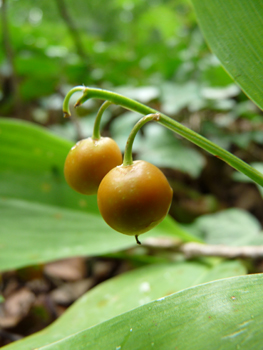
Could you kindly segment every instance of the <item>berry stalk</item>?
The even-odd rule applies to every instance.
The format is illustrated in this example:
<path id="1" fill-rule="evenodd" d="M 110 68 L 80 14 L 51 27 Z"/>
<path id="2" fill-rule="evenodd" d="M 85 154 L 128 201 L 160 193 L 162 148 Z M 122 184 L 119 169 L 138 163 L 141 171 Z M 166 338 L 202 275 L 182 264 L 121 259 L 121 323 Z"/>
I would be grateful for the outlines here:
<path id="1" fill-rule="evenodd" d="M 112 105 L 112 102 L 108 101 L 105 101 L 101 106 L 97 114 L 94 125 L 92 138 L 93 140 L 97 140 L 100 139 L 101 135 L 100 134 L 100 124 L 102 116 L 105 110 L 111 105 Z"/>
<path id="2" fill-rule="evenodd" d="M 160 117 L 160 114 L 149 114 L 140 119 L 135 125 L 130 133 L 127 141 L 126 146 L 124 153 L 124 157 L 123 164 L 125 166 L 132 165 L 133 161 L 132 154 L 132 148 L 135 137 L 137 133 L 143 125 L 150 121 L 158 121 Z"/>

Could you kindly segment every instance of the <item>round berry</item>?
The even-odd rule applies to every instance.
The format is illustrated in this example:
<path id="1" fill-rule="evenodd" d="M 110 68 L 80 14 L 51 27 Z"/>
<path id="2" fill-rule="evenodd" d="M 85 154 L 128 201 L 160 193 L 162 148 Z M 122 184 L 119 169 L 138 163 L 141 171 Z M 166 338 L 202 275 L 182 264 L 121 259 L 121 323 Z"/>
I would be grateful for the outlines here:
<path id="1" fill-rule="evenodd" d="M 65 178 L 70 187 L 76 191 L 83 194 L 90 195 L 96 194 L 101 181 L 108 172 L 113 168 L 122 163 L 122 154 L 116 142 L 110 138 L 104 137 L 95 140 L 91 138 L 84 139 L 78 142 L 70 151 L 66 159 L 64 167 L 64 172 Z"/>
<path id="2" fill-rule="evenodd" d="M 166 178 L 160 169 L 150 163 L 141 160 L 135 161 L 130 165 L 126 166 L 122 165 L 114 168 L 105 176 L 99 186 L 97 199 L 100 212 L 107 224 L 115 230 L 127 235 L 133 235 L 137 236 L 151 229 L 160 223 L 165 217 L 169 210 L 173 196 L 173 192 Z"/>

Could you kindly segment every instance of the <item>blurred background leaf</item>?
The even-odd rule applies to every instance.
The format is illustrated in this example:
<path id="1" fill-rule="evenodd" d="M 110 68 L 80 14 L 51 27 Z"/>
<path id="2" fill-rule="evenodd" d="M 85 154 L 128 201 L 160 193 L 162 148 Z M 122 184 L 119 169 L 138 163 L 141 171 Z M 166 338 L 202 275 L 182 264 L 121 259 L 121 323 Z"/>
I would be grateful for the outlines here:
<path id="1" fill-rule="evenodd" d="M 191 225 L 187 226 L 187 230 L 193 233 L 198 237 L 202 239 L 209 244 L 220 244 L 230 246 L 235 246 L 256 245 L 254 244 L 263 245 L 263 235 L 261 231 L 261 225 L 252 215 L 245 211 L 240 209 L 236 209 L 232 208 L 215 214 L 204 215 L 196 220 Z"/>

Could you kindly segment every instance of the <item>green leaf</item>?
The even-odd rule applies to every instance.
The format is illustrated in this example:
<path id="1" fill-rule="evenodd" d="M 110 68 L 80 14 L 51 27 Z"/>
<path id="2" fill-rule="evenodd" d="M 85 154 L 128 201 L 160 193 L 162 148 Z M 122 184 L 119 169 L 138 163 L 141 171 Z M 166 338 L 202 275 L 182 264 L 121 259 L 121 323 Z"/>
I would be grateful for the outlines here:
<path id="1" fill-rule="evenodd" d="M 147 266 L 124 274 L 107 281 L 99 285 L 87 293 L 82 297 L 72 306 L 53 324 L 44 330 L 13 344 L 7 346 L 7 350 L 27 350 L 42 346 L 61 339 L 80 331 L 105 321 L 130 310 L 145 304 L 153 300 L 170 294 L 193 285 L 225 277 L 243 274 L 247 272 L 239 261 L 230 261 L 221 263 L 213 267 L 194 262 L 165 264 Z"/>
<path id="2" fill-rule="evenodd" d="M 88 255 L 92 256 L 104 254 L 128 248 L 136 244 L 133 237 L 120 234 L 109 227 L 100 216 L 88 211 L 84 213 L 80 211 L 51 205 L 45 205 L 34 202 L 3 198 L 0 202 L 1 217 L 0 222 L 0 270 L 6 270 L 26 266 L 72 256 L 84 256 Z M 165 221 L 148 233 L 139 238 L 142 242 L 147 238 L 153 236 L 168 236 L 191 240 L 191 235 L 188 235 L 175 224 L 172 219 L 167 218 Z"/>
<path id="3" fill-rule="evenodd" d="M 190 288 L 166 297 L 161 298 L 140 307 L 118 316 L 98 325 L 54 343 L 40 348 L 42 350 L 81 349 L 105 349 L 146 350 L 154 348 L 168 350 L 172 349 L 185 350 L 222 349 L 226 350 L 239 349 L 260 349 L 262 345 L 262 328 L 263 316 L 262 312 L 263 302 L 261 297 L 262 291 L 263 274 L 229 278 Z"/>
<path id="4" fill-rule="evenodd" d="M 230 246 L 239 246 L 253 244 L 263 244 L 263 235 L 261 232 L 261 225 L 257 219 L 249 213 L 244 210 L 234 208 L 213 214 L 204 215 L 196 219 L 194 223 L 186 226 L 187 230 L 195 234 L 209 244 L 224 244 Z"/>
<path id="5" fill-rule="evenodd" d="M 0 205 L 1 209 L 0 226 L 0 270 L 6 270 L 49 261 L 76 255 L 96 255 L 114 252 L 135 245 L 134 238 L 118 233 L 107 226 L 101 217 L 97 207 L 96 196 L 84 196 L 75 192 L 66 184 L 63 174 L 64 161 L 72 143 L 56 137 L 45 130 L 28 123 L 1 119 L 0 124 L 0 134 L 1 138 L 0 149 Z M 142 241 L 149 236 L 169 236 L 186 240 L 196 240 L 196 238 L 183 231 L 171 218 L 167 217 L 158 227 L 143 236 Z"/>
<path id="6" fill-rule="evenodd" d="M 66 156 L 73 144 L 49 133 L 44 129 L 29 123 L 1 118 L 0 121 L 0 133 L 1 137 L 0 150 L 0 195 L 5 198 L 13 198 L 27 200 L 45 204 L 58 206 L 85 211 L 88 210 L 98 214 L 95 195 L 88 197 L 74 192 L 67 184 L 64 179 L 63 169 Z"/>
<path id="7" fill-rule="evenodd" d="M 263 45 L 262 27 L 263 5 L 262 1 L 246 0 L 233 0 L 229 1 L 221 0 L 192 0 L 198 21 L 205 37 L 212 50 L 227 71 L 232 77 L 241 87 L 248 96 L 262 109 L 263 107 L 263 87 L 262 83 Z"/>

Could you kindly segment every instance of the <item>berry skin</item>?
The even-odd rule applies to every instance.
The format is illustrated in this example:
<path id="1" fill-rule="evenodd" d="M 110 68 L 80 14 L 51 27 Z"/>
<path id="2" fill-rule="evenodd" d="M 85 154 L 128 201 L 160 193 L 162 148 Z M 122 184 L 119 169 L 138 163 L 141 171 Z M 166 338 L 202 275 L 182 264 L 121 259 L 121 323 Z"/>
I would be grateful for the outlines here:
<path id="1" fill-rule="evenodd" d="M 165 217 L 169 210 L 173 196 L 173 192 L 164 174 L 155 166 L 145 161 L 134 161 L 132 165 L 124 166 L 118 166 L 110 171 L 103 179 L 99 186 L 97 199 L 100 212 L 107 224 L 115 230 L 127 235 L 138 235 L 148 231 L 160 223 Z"/>
<path id="2" fill-rule="evenodd" d="M 83 194 L 88 195 L 96 194 L 100 183 L 104 176 L 113 168 L 121 164 L 122 162 L 122 154 L 116 142 L 110 138 L 106 137 L 102 137 L 99 139 L 95 140 L 91 138 L 84 139 L 78 142 L 69 152 L 65 162 L 64 171 L 65 178 L 70 187 L 76 191 Z"/>

